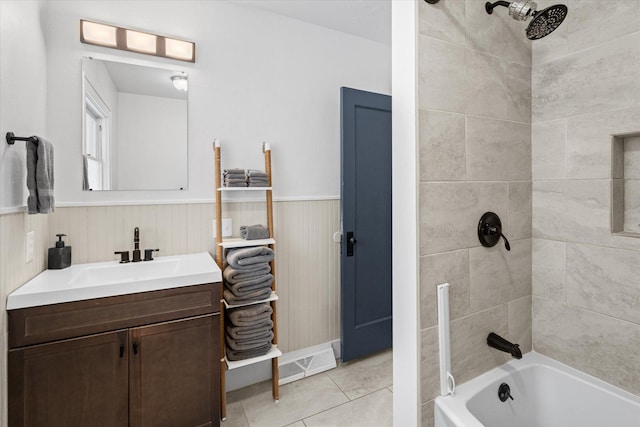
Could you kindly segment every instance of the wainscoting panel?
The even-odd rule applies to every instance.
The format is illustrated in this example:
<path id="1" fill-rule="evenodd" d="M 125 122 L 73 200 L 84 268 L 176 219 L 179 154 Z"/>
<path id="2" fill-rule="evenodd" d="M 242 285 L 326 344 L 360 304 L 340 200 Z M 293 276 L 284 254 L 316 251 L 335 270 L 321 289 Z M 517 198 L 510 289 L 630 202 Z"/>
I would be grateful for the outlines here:
<path id="1" fill-rule="evenodd" d="M 56 243 L 55 233 L 67 234 L 66 241 L 72 248 L 72 264 L 118 260 L 114 251 L 133 250 L 133 233 L 136 226 L 140 228 L 140 248 L 159 248 L 158 256 L 203 252 L 215 255 L 214 222 L 216 206 L 212 203 L 192 204 L 76 207 L 59 208 L 51 215 L 32 216 L 21 214 L 0 216 L 2 223 L 2 259 L 3 307 L 7 294 L 46 268 L 46 250 Z M 332 240 L 333 233 L 339 230 L 339 200 L 316 201 L 291 201 L 274 203 L 274 223 L 276 243 L 276 281 L 280 301 L 278 305 L 279 333 L 279 345 L 284 353 L 340 338 L 339 312 L 339 245 Z M 266 206 L 264 202 L 235 202 L 223 203 L 223 218 L 233 218 L 233 234 L 238 237 L 240 225 L 266 224 Z M 36 229 L 36 260 L 24 267 L 24 231 Z"/>

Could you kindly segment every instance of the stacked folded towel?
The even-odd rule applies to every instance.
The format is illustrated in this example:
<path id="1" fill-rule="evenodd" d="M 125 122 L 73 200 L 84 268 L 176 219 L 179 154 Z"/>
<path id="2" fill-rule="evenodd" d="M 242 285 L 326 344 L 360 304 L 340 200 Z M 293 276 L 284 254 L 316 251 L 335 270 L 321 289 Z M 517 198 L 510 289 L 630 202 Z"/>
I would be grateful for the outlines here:
<path id="1" fill-rule="evenodd" d="M 244 169 L 239 169 L 224 169 L 223 176 L 224 180 L 223 185 L 226 187 L 247 187 L 247 179 L 246 174 Z"/>
<path id="2" fill-rule="evenodd" d="M 242 238 L 247 240 L 266 239 L 270 237 L 268 229 L 262 225 L 258 225 L 244 226 L 244 225 L 240 227 L 240 234 Z"/>
<path id="3" fill-rule="evenodd" d="M 267 247 L 251 247 L 249 248 L 240 248 L 231 250 L 227 255 L 227 261 L 228 265 L 224 268 L 223 274 L 225 281 L 224 298 L 230 305 L 237 305 L 246 304 L 267 299 L 271 293 L 271 287 L 274 279 L 269 264 L 274 255 L 273 250 Z"/>
<path id="4" fill-rule="evenodd" d="M 269 182 L 268 175 L 263 171 L 251 169 L 247 171 L 247 181 L 249 187 L 269 187 Z"/>
<path id="5" fill-rule="evenodd" d="M 273 324 L 271 317 L 273 311 L 269 303 L 263 303 L 235 309 L 227 310 L 226 342 L 227 346 L 226 353 L 228 361 L 241 360 L 261 356 L 269 352 L 273 335 Z"/>
<path id="6" fill-rule="evenodd" d="M 255 264 L 272 262 L 274 256 L 274 252 L 271 248 L 264 246 L 258 246 L 254 247 L 240 248 L 230 250 L 227 254 L 227 263 L 231 266 L 237 269 L 249 268 Z"/>

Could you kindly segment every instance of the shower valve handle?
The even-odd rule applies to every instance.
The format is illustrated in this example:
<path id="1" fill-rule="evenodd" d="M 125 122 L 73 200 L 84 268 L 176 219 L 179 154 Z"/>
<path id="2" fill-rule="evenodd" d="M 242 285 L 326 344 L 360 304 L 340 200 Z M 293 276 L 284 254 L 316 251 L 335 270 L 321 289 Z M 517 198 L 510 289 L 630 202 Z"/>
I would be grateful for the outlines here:
<path id="1" fill-rule="evenodd" d="M 496 227 L 491 225 L 487 223 L 488 224 L 484 224 L 484 234 L 487 235 L 499 235 L 503 240 L 504 238 L 505 245 L 505 249 L 510 252 L 510 244 L 508 240 L 501 230 Z"/>
<path id="2" fill-rule="evenodd" d="M 499 235 L 503 240 L 504 238 L 505 246 L 506 251 L 510 251 L 510 244 L 508 240 L 504 234 L 502 233 L 501 229 L 499 230 L 495 227 L 490 226 L 489 224 L 485 224 L 486 228 L 486 234 L 489 235 Z"/>

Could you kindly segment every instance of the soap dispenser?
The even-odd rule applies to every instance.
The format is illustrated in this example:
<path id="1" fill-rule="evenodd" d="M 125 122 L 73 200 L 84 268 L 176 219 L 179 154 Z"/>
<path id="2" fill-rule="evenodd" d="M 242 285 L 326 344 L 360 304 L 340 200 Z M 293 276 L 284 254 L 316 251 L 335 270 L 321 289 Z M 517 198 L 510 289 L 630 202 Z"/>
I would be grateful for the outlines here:
<path id="1" fill-rule="evenodd" d="M 58 240 L 54 247 L 48 249 L 48 269 L 63 269 L 69 267 L 71 264 L 71 246 L 65 246 L 65 242 L 61 239 L 67 235 L 63 234 L 57 234 Z"/>

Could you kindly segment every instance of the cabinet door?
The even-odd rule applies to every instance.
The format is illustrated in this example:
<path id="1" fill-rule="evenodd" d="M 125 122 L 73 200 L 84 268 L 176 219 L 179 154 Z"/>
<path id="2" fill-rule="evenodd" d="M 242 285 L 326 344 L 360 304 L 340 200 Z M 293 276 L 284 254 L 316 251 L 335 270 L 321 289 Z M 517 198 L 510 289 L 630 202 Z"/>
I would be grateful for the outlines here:
<path id="1" fill-rule="evenodd" d="M 83 426 L 128 426 L 128 379 L 127 330 L 108 333 L 11 350 L 8 355 L 9 427 L 30 426 L 64 427 Z"/>
<path id="2" fill-rule="evenodd" d="M 219 315 L 208 315 L 182 320 L 169 322 L 131 329 L 130 334 L 131 347 L 130 368 L 130 423 L 131 427 L 146 426 L 189 427 L 219 425 L 219 359 L 217 338 L 219 330 Z"/>

